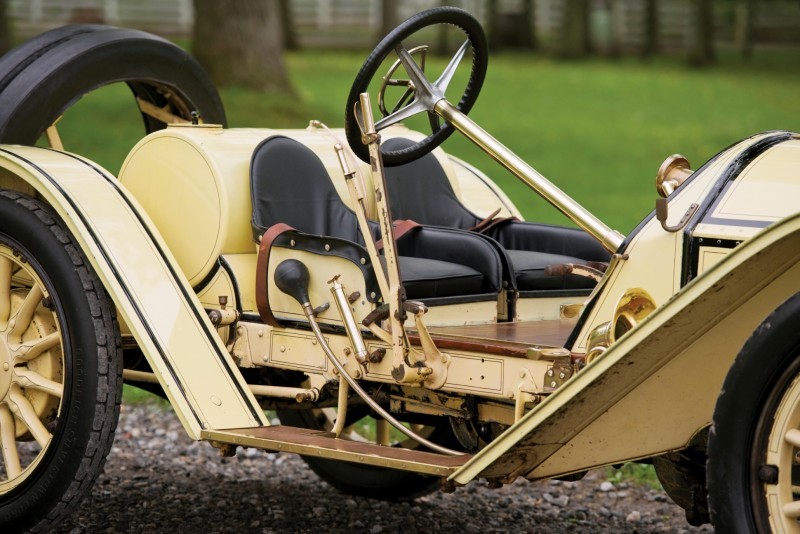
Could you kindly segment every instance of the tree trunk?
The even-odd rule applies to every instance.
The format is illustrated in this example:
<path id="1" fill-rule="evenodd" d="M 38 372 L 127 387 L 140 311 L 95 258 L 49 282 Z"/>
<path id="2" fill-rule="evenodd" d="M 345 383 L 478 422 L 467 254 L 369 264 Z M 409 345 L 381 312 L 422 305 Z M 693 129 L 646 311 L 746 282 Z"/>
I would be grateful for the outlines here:
<path id="1" fill-rule="evenodd" d="M 624 13 L 624 7 L 621 0 L 609 0 L 608 7 L 609 14 L 610 34 L 608 50 L 608 55 L 613 58 L 617 58 L 621 56 L 623 52 L 624 42 L 624 24 L 625 20 Z"/>
<path id="2" fill-rule="evenodd" d="M 486 12 L 488 35 L 488 43 L 492 50 L 499 50 L 502 46 L 502 38 L 500 35 L 500 29 L 498 7 L 498 0 L 488 0 L 486 4 Z"/>
<path id="3" fill-rule="evenodd" d="M 4 54 L 12 48 L 12 41 L 9 22 L 7 14 L 7 0 L 0 0 L 0 55 Z"/>
<path id="4" fill-rule="evenodd" d="M 439 55 L 445 55 L 449 48 L 449 38 L 451 33 L 448 29 L 447 25 L 441 24 L 438 27 L 436 40 L 432 52 Z M 448 0 L 439 0 L 438 6 L 443 7 L 449 5 Z M 488 9 L 491 9 L 491 4 Z"/>
<path id="5" fill-rule="evenodd" d="M 689 58 L 690 64 L 696 66 L 706 66 L 714 62 L 713 35 L 713 0 L 694 0 L 695 9 L 694 18 L 690 43 Z"/>
<path id="6" fill-rule="evenodd" d="M 526 31 L 524 37 L 525 47 L 531 50 L 535 50 L 538 46 L 536 35 L 536 25 L 535 27 L 536 20 L 534 0 L 523 0 L 523 8 L 522 17 L 524 18 Z"/>
<path id="7" fill-rule="evenodd" d="M 293 19 L 291 11 L 291 2 L 278 0 L 278 2 L 280 9 L 280 23 L 283 33 L 283 44 L 284 50 L 297 50 L 300 48 L 295 29 L 293 23 Z"/>
<path id="8" fill-rule="evenodd" d="M 658 51 L 658 33 L 659 29 L 658 18 L 658 4 L 657 0 L 645 0 L 644 4 L 643 23 L 643 41 L 641 55 L 646 58 L 654 56 Z"/>
<path id="9" fill-rule="evenodd" d="M 488 35 L 489 44 L 492 49 L 497 50 L 508 47 L 515 48 L 534 49 L 536 44 L 535 38 L 533 0 L 522 0 L 519 11 L 511 13 L 499 13 L 497 0 L 489 0 L 487 5 Z"/>
<path id="10" fill-rule="evenodd" d="M 754 0 L 739 0 L 736 6 L 735 39 L 737 46 L 741 52 L 742 56 L 749 59 L 752 55 L 753 39 L 753 21 L 755 8 L 755 4 Z"/>
<path id="11" fill-rule="evenodd" d="M 399 0 L 381 0 L 381 24 L 377 38 L 375 43 L 379 42 L 400 23 L 398 12 L 399 4 Z"/>
<path id="12" fill-rule="evenodd" d="M 560 55 L 565 58 L 575 58 L 585 56 L 590 52 L 591 48 L 589 21 L 589 0 L 566 0 L 564 18 L 562 29 Z"/>
<path id="13" fill-rule="evenodd" d="M 292 92 L 282 56 L 283 44 L 280 9 L 277 0 L 194 0 L 195 20 L 192 47 L 192 53 L 205 68 L 217 86 L 240 86 L 258 90 L 273 90 Z"/>

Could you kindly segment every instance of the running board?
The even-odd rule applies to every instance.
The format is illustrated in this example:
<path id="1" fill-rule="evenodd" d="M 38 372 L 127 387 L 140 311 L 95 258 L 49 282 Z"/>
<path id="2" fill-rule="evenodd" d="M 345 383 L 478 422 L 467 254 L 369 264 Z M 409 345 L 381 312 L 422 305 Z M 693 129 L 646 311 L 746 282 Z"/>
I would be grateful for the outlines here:
<path id="1" fill-rule="evenodd" d="M 449 456 L 428 452 L 383 446 L 370 443 L 354 441 L 335 437 L 329 432 L 293 427 L 276 425 L 263 427 L 222 430 L 203 430 L 200 438 L 210 441 L 274 451 L 285 452 L 369 465 L 444 477 L 449 476 L 471 459 L 471 455 Z"/>

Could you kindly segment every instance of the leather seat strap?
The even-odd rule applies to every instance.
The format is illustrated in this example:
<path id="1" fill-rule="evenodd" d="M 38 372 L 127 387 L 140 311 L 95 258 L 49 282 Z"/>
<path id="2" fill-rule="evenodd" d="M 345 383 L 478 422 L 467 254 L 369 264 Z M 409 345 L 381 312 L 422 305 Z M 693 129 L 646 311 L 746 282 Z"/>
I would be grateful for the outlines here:
<path id="1" fill-rule="evenodd" d="M 269 257 L 272 245 L 275 239 L 286 231 L 295 230 L 293 227 L 283 223 L 277 223 L 269 228 L 263 235 L 260 241 L 257 259 L 256 276 L 256 285 L 255 292 L 257 308 L 262 321 L 269 325 L 276 327 L 280 326 L 272 313 L 269 305 L 268 292 L 268 273 Z"/>

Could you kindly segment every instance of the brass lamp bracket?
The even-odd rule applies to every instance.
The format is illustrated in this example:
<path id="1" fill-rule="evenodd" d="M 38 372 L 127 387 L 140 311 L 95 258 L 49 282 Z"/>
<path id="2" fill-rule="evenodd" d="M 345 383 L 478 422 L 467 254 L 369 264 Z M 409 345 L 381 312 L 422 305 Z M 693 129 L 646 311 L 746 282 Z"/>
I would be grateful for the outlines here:
<path id="1" fill-rule="evenodd" d="M 656 201 L 656 217 L 665 231 L 670 232 L 676 232 L 681 230 L 687 225 L 689 221 L 699 208 L 699 204 L 695 203 L 691 204 L 678 223 L 671 226 L 667 224 L 668 212 L 668 202 L 666 198 L 658 198 Z"/>

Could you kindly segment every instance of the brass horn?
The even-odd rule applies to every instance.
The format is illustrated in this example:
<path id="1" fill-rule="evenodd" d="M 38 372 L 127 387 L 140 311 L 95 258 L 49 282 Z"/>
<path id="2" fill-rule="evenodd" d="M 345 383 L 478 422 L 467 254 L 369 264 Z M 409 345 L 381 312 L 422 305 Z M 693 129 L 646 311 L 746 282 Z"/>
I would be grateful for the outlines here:
<path id="1" fill-rule="evenodd" d="M 586 359 L 587 364 L 604 353 L 612 344 L 626 333 L 633 329 L 646 317 L 656 309 L 655 301 L 643 288 L 633 288 L 627 290 L 620 298 L 617 303 L 612 321 L 606 322 L 595 328 L 589 335 Z"/>

